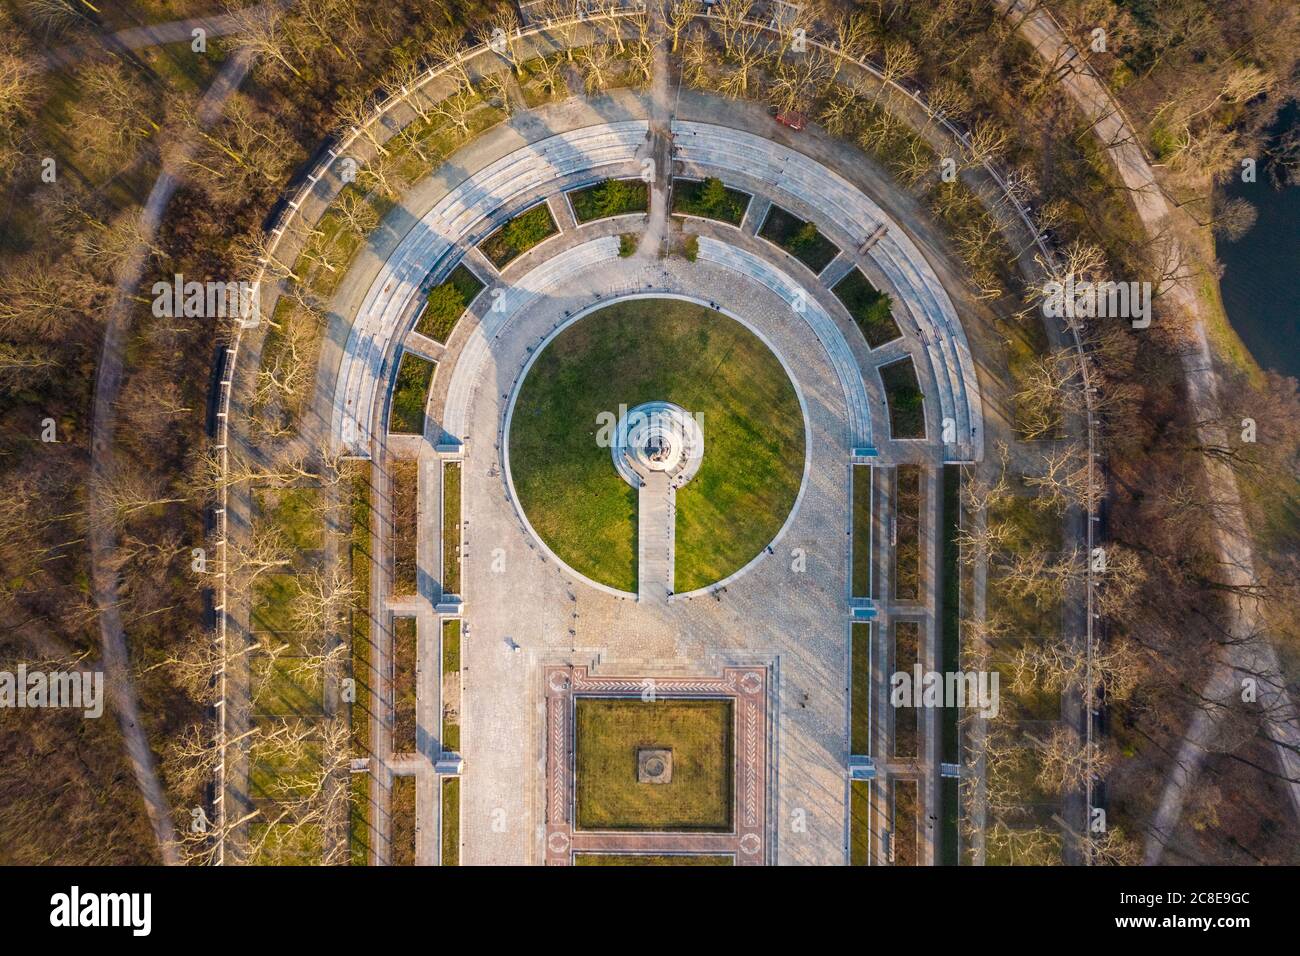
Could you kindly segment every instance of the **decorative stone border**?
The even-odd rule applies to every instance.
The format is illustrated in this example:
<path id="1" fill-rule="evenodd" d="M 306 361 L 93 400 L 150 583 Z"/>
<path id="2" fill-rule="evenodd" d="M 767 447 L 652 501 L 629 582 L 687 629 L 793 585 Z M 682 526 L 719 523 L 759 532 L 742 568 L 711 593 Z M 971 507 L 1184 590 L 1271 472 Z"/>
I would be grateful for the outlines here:
<path id="1" fill-rule="evenodd" d="M 730 855 L 737 865 L 766 865 L 772 849 L 767 839 L 768 743 L 770 721 L 767 667 L 762 665 L 724 667 L 721 677 L 655 677 L 593 676 L 586 665 L 553 665 L 543 670 L 546 720 L 545 749 L 546 780 L 545 865 L 572 865 L 575 853 L 630 853 Z M 735 786 L 734 827 L 731 833 L 703 833 L 635 831 L 576 831 L 575 826 L 575 701 L 577 697 L 638 698 L 651 686 L 657 699 L 731 699 L 734 703 L 735 735 Z"/>

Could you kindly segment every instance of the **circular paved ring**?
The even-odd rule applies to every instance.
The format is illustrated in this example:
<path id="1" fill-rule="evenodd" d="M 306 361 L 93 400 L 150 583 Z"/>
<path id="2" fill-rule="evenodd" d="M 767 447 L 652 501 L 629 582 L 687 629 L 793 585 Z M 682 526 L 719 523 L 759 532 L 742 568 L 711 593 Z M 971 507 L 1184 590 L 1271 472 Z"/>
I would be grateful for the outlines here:
<path id="1" fill-rule="evenodd" d="M 748 833 L 741 837 L 739 844 L 741 850 L 747 855 L 753 856 L 757 854 L 761 847 L 761 841 L 757 834 L 753 833 Z"/>
<path id="2" fill-rule="evenodd" d="M 571 844 L 570 839 L 567 833 L 563 831 L 553 831 L 549 836 L 547 842 L 549 849 L 554 853 L 562 853 L 567 852 Z"/>

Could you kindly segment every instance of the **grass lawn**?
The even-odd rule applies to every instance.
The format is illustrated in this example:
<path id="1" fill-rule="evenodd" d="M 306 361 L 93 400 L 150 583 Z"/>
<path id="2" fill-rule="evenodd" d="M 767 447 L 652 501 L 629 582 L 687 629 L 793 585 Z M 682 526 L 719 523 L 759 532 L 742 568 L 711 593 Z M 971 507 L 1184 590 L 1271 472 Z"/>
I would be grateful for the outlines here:
<path id="1" fill-rule="evenodd" d="M 901 333 L 892 315 L 892 301 L 890 296 L 877 290 L 858 268 L 853 268 L 832 289 L 860 328 L 869 346 L 874 349 L 902 337 Z"/>
<path id="2" fill-rule="evenodd" d="M 441 857 L 443 866 L 458 866 L 460 861 L 459 848 L 460 825 L 459 804 L 460 778 L 450 777 L 443 780 L 442 787 L 441 828 L 442 832 L 442 848 Z"/>
<path id="3" fill-rule="evenodd" d="M 511 423 L 510 464 L 518 497 L 536 532 L 567 564 L 597 581 L 625 591 L 636 591 L 636 492 L 615 472 L 608 447 L 598 444 L 598 415 L 656 399 L 671 401 L 702 417 L 705 452 L 698 474 L 677 493 L 676 591 L 691 591 L 725 578 L 757 555 L 778 532 L 797 496 L 804 464 L 803 415 L 794 389 L 778 360 L 760 340 L 739 323 L 696 304 L 675 300 L 644 299 L 615 303 L 566 328 L 538 357 L 520 392 Z"/>
<path id="4" fill-rule="evenodd" d="M 249 796 L 256 800 L 280 801 L 309 797 L 313 792 L 321 774 L 320 745 L 309 744 L 293 754 L 287 754 L 278 745 L 254 743 L 249 753 L 250 767 L 248 776 Z"/>
<path id="5" fill-rule="evenodd" d="M 467 132 L 463 133 L 452 123 L 442 118 L 436 118 L 426 121 L 417 119 L 407 127 L 412 140 L 401 137 L 390 138 L 386 146 L 401 182 L 409 184 L 416 183 L 435 170 L 457 149 L 503 119 L 505 114 L 497 107 L 487 104 L 477 94 L 463 91 L 455 96 L 462 105 L 470 109 Z"/>
<path id="6" fill-rule="evenodd" d="M 852 596 L 857 597 L 870 597 L 872 548 L 871 530 L 872 510 L 872 466 L 858 465 L 852 468 L 853 521 L 852 530 Z"/>
<path id="7" fill-rule="evenodd" d="M 459 698 L 459 684 L 461 665 L 461 629 L 459 620 L 449 619 L 442 622 L 442 660 L 443 714 L 441 736 L 443 752 L 460 752 Z M 447 700 L 452 686 L 458 698 L 454 701 Z M 449 704 L 454 704 L 453 708 L 449 710 Z"/>
<path id="8" fill-rule="evenodd" d="M 737 226 L 741 223 L 752 197 L 744 192 L 726 187 L 716 178 L 694 180 L 677 178 L 672 182 L 672 213 L 713 219 Z"/>
<path id="9" fill-rule="evenodd" d="M 869 709 L 871 668 L 870 659 L 872 625 L 865 622 L 854 622 L 851 626 L 851 753 L 855 755 L 867 755 L 871 754 Z"/>
<path id="10" fill-rule="evenodd" d="M 354 866 L 363 866 L 368 864 L 368 852 L 371 842 L 369 783 L 370 777 L 369 773 L 350 773 L 349 832 L 349 863 Z"/>
<path id="11" fill-rule="evenodd" d="M 988 519 L 1009 525 L 1012 533 L 1005 549 L 1006 556 L 1019 551 L 1044 550 L 1053 555 L 1060 552 L 1062 545 L 1062 529 L 1060 517 L 1053 510 L 1035 507 L 1035 496 L 1031 494 L 1015 494 L 992 509 Z M 988 599 L 990 609 L 1004 615 L 1013 625 L 1013 633 L 1045 636 L 1056 633 L 1060 626 L 1060 601 L 1050 600 L 1042 607 L 1021 588 L 1008 580 L 1002 563 L 1006 557 L 990 561 Z"/>
<path id="12" fill-rule="evenodd" d="M 292 630 L 292 618 L 293 604 L 299 592 L 292 573 L 266 573 L 257 578 L 252 587 L 251 629 L 256 633 L 285 633 Z"/>
<path id="13" fill-rule="evenodd" d="M 398 595 L 415 593 L 417 588 L 417 525 L 418 503 L 418 461 L 404 460 L 392 463 L 391 482 L 393 538 L 392 545 L 394 567 L 392 583 L 392 593 Z"/>
<path id="14" fill-rule="evenodd" d="M 254 846 L 262 844 L 251 861 L 253 865 L 273 866 L 317 865 L 321 862 L 323 850 L 323 835 L 319 826 L 312 824 L 305 824 L 295 827 L 287 823 L 268 824 L 264 823 L 252 823 L 250 827 L 249 839 Z"/>
<path id="15" fill-rule="evenodd" d="M 393 693 L 394 715 L 392 746 L 395 753 L 413 753 L 416 749 L 416 685 L 417 629 L 414 617 L 394 618 L 393 627 Z"/>
<path id="16" fill-rule="evenodd" d="M 960 812 L 960 795 L 959 779 L 952 777 L 944 777 L 941 781 L 942 823 L 942 866 L 959 866 L 961 857 L 959 818 Z"/>
<path id="17" fill-rule="evenodd" d="M 497 269 L 501 269 L 516 258 L 557 232 L 558 228 L 546 204 L 541 203 L 509 220 L 480 243 L 480 249 Z"/>
<path id="18" fill-rule="evenodd" d="M 943 470 L 943 572 L 942 605 L 940 619 L 942 630 L 940 671 L 954 671 L 960 668 L 960 613 L 961 569 L 957 536 L 960 530 L 960 501 L 962 477 L 962 466 L 944 465 Z M 944 708 L 942 715 L 942 761 L 952 763 L 959 762 L 959 713 L 957 708 Z"/>
<path id="19" fill-rule="evenodd" d="M 1060 865 L 1062 846 L 1059 832 L 1039 828 L 1022 830 L 1011 828 L 1003 824 L 997 824 L 990 835 L 986 859 L 986 866 L 1047 866 Z"/>
<path id="20" fill-rule="evenodd" d="M 443 519 L 442 532 L 443 554 L 443 570 L 442 589 L 445 594 L 460 594 L 461 563 L 460 559 L 461 541 L 461 462 L 449 461 L 443 467 Z"/>
<path id="21" fill-rule="evenodd" d="M 412 776 L 401 776 L 393 778 L 390 802 L 391 826 L 391 866 L 411 866 L 415 865 L 416 789 L 416 779 Z"/>
<path id="22" fill-rule="evenodd" d="M 299 552 L 320 550 L 324 545 L 324 527 L 319 511 L 320 489 L 312 487 L 282 489 L 262 488 L 254 491 L 259 520 L 271 522 L 284 534 L 285 542 L 292 551 Z"/>
<path id="23" fill-rule="evenodd" d="M 348 486 L 350 497 L 348 556 L 356 594 L 350 611 L 351 659 L 351 677 L 355 682 L 355 695 L 350 707 L 353 756 L 362 757 L 370 755 L 370 709 L 374 682 L 371 669 L 370 572 L 371 563 L 370 504 L 372 466 L 369 461 L 348 462 Z"/>
<path id="24" fill-rule="evenodd" d="M 324 329 L 321 318 L 296 305 L 288 296 L 282 296 L 277 302 L 263 342 L 260 358 L 260 369 L 280 379 L 285 379 L 287 369 L 305 370 L 289 375 L 289 392 L 277 389 L 272 393 L 254 396 L 251 410 L 273 422 L 284 425 L 295 422 L 312 390 L 320 344 Z"/>
<path id="25" fill-rule="evenodd" d="M 891 437 L 895 439 L 916 439 L 925 437 L 924 396 L 919 386 L 911 356 L 878 368 L 889 406 Z"/>
<path id="26" fill-rule="evenodd" d="M 772 204 L 759 232 L 760 236 L 774 243 L 801 261 L 814 272 L 820 273 L 838 252 L 838 248 L 828 239 L 820 233 L 812 223 L 802 220 L 780 207 Z"/>
<path id="27" fill-rule="evenodd" d="M 425 308 L 421 313 L 415 327 L 419 333 L 440 343 L 445 343 L 464 312 L 485 286 L 465 265 L 458 265 L 444 281 L 431 289 L 427 295 Z"/>
<path id="28" fill-rule="evenodd" d="M 1060 693 L 1049 691 L 1036 681 L 1029 686 L 1019 690 L 1012 685 L 1017 672 L 1015 663 L 1018 652 L 1022 647 L 1041 639 L 1033 636 L 1000 638 L 992 642 L 991 667 L 999 674 L 999 697 L 1002 710 L 1016 721 L 1053 721 L 1061 719 L 1062 710 Z"/>
<path id="29" fill-rule="evenodd" d="M 302 667 L 301 656 L 303 652 L 301 645 L 291 645 L 276 657 L 261 653 L 251 654 L 249 661 L 251 693 L 256 714 L 272 716 L 307 716 L 323 713 L 323 680 L 318 668 Z"/>
<path id="30" fill-rule="evenodd" d="M 349 226 L 340 212 L 343 203 L 358 201 L 368 208 L 366 215 L 374 223 L 381 221 L 393 207 L 393 201 L 354 183 L 345 186 L 323 214 L 313 235 L 294 266 L 295 273 L 307 275 L 307 285 L 322 299 L 327 299 L 334 293 L 351 263 L 374 227 L 364 233 Z M 322 259 L 334 267 L 330 270 L 321 264 Z"/>
<path id="31" fill-rule="evenodd" d="M 864 780 L 852 780 L 851 784 L 850 803 L 850 858 L 852 866 L 867 866 L 869 857 L 868 846 L 870 827 L 870 808 L 872 796 L 872 781 Z"/>
<path id="32" fill-rule="evenodd" d="M 648 190 L 646 182 L 637 179 L 607 179 L 598 183 L 567 193 L 577 221 L 583 223 L 620 215 L 645 212 L 648 207 Z"/>
<path id="33" fill-rule="evenodd" d="M 551 102 L 563 99 L 568 95 L 568 89 L 561 84 L 554 88 L 549 87 L 545 79 L 546 65 L 565 60 L 565 53 L 557 53 L 547 57 L 538 57 L 525 61 L 522 65 L 522 75 L 519 80 L 525 103 L 530 110 Z"/>
<path id="34" fill-rule="evenodd" d="M 731 866 L 735 863 L 731 856 L 695 854 L 616 854 L 580 853 L 575 855 L 574 865 L 581 866 Z"/>
<path id="35" fill-rule="evenodd" d="M 636 699 L 578 698 L 575 705 L 576 803 L 577 829 L 591 830 L 728 831 L 732 825 L 734 760 L 732 702 L 728 700 L 660 700 L 649 703 Z M 673 755 L 672 781 L 665 784 L 640 783 L 637 779 L 637 749 L 645 747 L 671 748 Z"/>
<path id="36" fill-rule="evenodd" d="M 425 408 L 437 364 L 411 352 L 404 351 L 401 356 L 393 392 L 388 431 L 399 434 L 424 434 Z"/>

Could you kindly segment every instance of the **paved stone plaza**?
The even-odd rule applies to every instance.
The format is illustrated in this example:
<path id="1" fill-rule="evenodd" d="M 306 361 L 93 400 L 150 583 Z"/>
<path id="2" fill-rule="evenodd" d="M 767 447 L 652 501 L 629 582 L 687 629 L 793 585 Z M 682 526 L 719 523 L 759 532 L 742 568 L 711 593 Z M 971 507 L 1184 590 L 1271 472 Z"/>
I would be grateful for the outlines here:
<path id="1" fill-rule="evenodd" d="M 849 435 L 843 388 L 815 331 L 772 290 L 715 264 L 673 260 L 614 260 L 536 299 L 493 337 L 478 368 L 459 362 L 449 389 L 456 394 L 462 376 L 473 376 L 465 432 L 465 698 L 462 720 L 466 766 L 462 797 L 464 863 L 538 863 L 546 859 L 546 667 L 588 664 L 598 673 L 656 677 L 716 677 L 726 666 L 767 667 L 771 686 L 771 761 L 764 786 L 770 788 L 762 854 L 773 863 L 844 863 L 846 823 L 847 623 L 842 613 L 846 594 Z M 757 332 L 781 359 L 799 391 L 808 428 L 805 483 L 791 519 L 773 546 L 715 593 L 646 604 L 593 587 L 561 568 L 525 525 L 509 496 L 502 445 L 505 412 L 530 355 L 569 314 L 621 292 L 672 292 L 695 297 L 699 288 Z M 792 570 L 796 548 L 806 556 L 806 571 Z"/>
<path id="2" fill-rule="evenodd" d="M 720 677 L 673 677 L 595 675 L 585 666 L 560 665 L 544 667 L 546 730 L 546 785 L 545 860 L 548 865 L 569 865 L 575 853 L 652 853 L 673 852 L 732 856 L 736 865 L 761 865 L 767 862 L 770 849 L 767 821 L 769 742 L 769 670 L 764 666 L 726 667 Z M 644 699 L 653 692 L 654 701 L 678 699 L 728 699 L 735 702 L 734 822 L 730 833 L 702 833 L 630 831 L 581 831 L 575 827 L 574 698 L 594 696 Z M 663 760 L 670 759 L 670 751 L 650 751 Z"/>

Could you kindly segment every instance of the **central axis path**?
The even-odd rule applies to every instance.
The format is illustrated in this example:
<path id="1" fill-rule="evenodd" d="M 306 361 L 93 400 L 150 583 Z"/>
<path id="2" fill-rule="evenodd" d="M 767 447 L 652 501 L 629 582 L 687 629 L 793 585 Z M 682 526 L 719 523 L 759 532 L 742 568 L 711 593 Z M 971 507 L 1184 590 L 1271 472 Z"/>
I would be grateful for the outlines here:
<path id="1" fill-rule="evenodd" d="M 644 480 L 638 492 L 638 602 L 648 602 L 662 605 L 667 603 L 673 587 L 674 552 L 675 490 L 672 479 L 664 472 L 651 472 Z"/>

